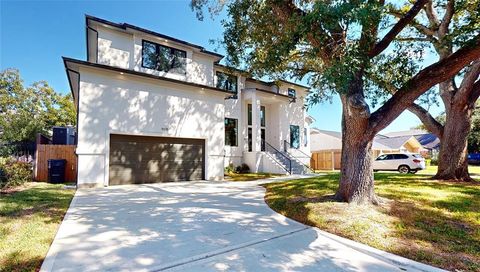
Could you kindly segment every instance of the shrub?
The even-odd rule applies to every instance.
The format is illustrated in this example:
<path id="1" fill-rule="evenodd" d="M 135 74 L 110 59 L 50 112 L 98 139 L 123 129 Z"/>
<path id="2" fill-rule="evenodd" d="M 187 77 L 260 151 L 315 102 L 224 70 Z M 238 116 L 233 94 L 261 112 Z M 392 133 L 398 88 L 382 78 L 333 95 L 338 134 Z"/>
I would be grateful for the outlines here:
<path id="1" fill-rule="evenodd" d="M 429 159 L 425 159 L 425 165 L 428 166 L 432 165 L 431 162 L 433 160 Z"/>
<path id="2" fill-rule="evenodd" d="M 8 188 L 22 185 L 32 179 L 32 167 L 30 163 L 22 162 L 18 162 L 14 160 L 8 160 L 2 159 L 0 162 L 0 189 Z"/>
<path id="3" fill-rule="evenodd" d="M 247 164 L 243 163 L 242 165 L 236 167 L 236 173 L 249 173 L 250 171 L 250 170 Z"/>
<path id="4" fill-rule="evenodd" d="M 430 161 L 430 165 L 434 166 L 438 166 L 438 157 L 432 157 L 432 159 Z"/>
<path id="5" fill-rule="evenodd" d="M 226 168 L 225 166 L 225 172 L 226 174 L 233 173 L 235 170 L 235 168 L 233 164 L 229 164 Z"/>

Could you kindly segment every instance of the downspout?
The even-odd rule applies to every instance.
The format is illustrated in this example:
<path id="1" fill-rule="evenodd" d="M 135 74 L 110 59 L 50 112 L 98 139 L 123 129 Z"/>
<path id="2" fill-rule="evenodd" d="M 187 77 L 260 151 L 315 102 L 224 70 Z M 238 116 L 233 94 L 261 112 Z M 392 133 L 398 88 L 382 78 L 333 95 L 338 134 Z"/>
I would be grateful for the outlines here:
<path id="1" fill-rule="evenodd" d="M 78 148 L 78 140 L 79 128 L 78 130 L 79 122 L 79 110 L 80 90 L 80 73 L 71 69 L 67 68 L 66 69 L 69 83 L 72 94 L 73 99 L 74 98 L 73 93 L 73 89 L 69 74 L 70 72 L 75 74 L 78 76 L 77 79 L 78 90 L 77 94 L 76 105 L 76 135 L 75 144 Z M 75 151 L 76 158 L 77 156 L 76 167 L 77 172 L 76 174 L 77 178 L 76 183 L 78 189 L 78 171 L 79 173 L 78 164 L 78 155 Z"/>

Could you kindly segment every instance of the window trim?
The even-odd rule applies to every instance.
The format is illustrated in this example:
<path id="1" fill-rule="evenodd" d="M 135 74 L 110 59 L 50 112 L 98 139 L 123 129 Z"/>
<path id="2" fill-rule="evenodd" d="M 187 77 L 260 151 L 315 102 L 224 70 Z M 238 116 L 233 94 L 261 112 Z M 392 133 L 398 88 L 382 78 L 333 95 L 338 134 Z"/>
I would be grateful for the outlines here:
<path id="1" fill-rule="evenodd" d="M 142 39 L 142 52 L 141 57 L 142 59 L 141 64 L 142 68 L 148 69 L 161 72 L 175 74 L 182 75 L 186 75 L 187 73 L 187 65 L 186 61 L 187 57 L 187 51 L 180 49 L 153 42 L 149 40 Z M 170 54 L 177 56 L 173 53 L 176 51 L 181 52 L 185 55 L 184 60 L 185 58 L 185 63 L 184 72 L 183 73 L 175 72 L 170 71 L 175 68 L 170 67 L 168 71 L 163 70 L 154 68 L 148 67 L 144 65 L 144 61 L 145 43 L 155 44 L 156 63 L 155 66 L 158 66 L 158 57 L 160 50 L 159 51 L 160 46 L 166 48 L 170 49 Z"/>
<path id="2" fill-rule="evenodd" d="M 227 139 L 226 134 L 227 136 L 227 132 L 226 125 L 224 129 L 225 135 L 225 146 L 229 146 L 238 147 L 238 119 L 234 118 L 225 117 L 224 120 L 224 125 L 226 123 L 227 119 L 236 121 L 235 122 L 235 145 L 228 145 L 227 143 Z"/>

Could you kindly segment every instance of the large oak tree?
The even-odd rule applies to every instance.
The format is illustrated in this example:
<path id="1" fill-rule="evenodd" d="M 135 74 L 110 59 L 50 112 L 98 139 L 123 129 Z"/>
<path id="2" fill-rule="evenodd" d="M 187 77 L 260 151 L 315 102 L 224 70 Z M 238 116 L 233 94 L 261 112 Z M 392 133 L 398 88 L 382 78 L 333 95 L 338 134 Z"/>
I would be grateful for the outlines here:
<path id="1" fill-rule="evenodd" d="M 468 136 L 471 129 L 472 118 L 476 102 L 480 95 L 480 59 L 478 59 L 461 72 L 459 83 L 455 80 L 455 76 L 444 81 L 439 84 L 439 95 L 445 107 L 445 120 L 443 124 L 437 121 L 425 108 L 418 104 L 414 104 L 408 109 L 418 116 L 428 130 L 436 135 L 441 141 L 438 170 L 433 179 L 468 181 L 474 180 L 469 177 L 467 157 Z M 421 17 L 414 20 L 409 26 L 410 31 L 400 39 L 407 42 L 429 43 L 441 60 L 450 56 L 456 48 L 472 37 L 480 33 L 480 0 L 429 0 L 420 13 Z M 390 13 L 401 19 L 405 15 L 402 9 L 393 8 Z"/>
<path id="2" fill-rule="evenodd" d="M 201 19 L 204 6 L 214 13 L 220 11 L 223 4 L 227 6 L 228 19 L 223 22 L 224 28 L 223 42 L 226 48 L 228 65 L 242 66 L 256 76 L 272 75 L 276 77 L 290 77 L 296 79 L 308 78 L 310 84 L 313 88 L 310 100 L 312 104 L 336 92 L 340 97 L 343 109 L 342 122 L 342 167 L 339 187 L 336 194 L 338 200 L 353 203 L 378 203 L 377 197 L 374 192 L 374 181 L 372 167 L 372 142 L 376 134 L 387 126 L 414 102 L 420 96 L 433 86 L 452 77 L 475 59 L 480 58 L 480 39 L 478 35 L 472 38 L 463 46 L 447 57 L 422 69 L 410 78 L 401 86 L 380 106 L 372 112 L 366 98 L 368 94 L 367 84 L 373 84 L 369 78 L 376 72 L 374 65 L 377 59 L 388 55 L 394 61 L 404 56 L 393 49 L 391 45 L 397 40 L 399 34 L 414 21 L 416 16 L 429 1 L 419 0 L 410 5 L 408 11 L 396 22 L 387 12 L 387 6 L 384 1 L 289 1 L 271 0 L 265 1 L 243 0 L 212 2 L 205 0 L 193 0 L 191 5 Z"/>

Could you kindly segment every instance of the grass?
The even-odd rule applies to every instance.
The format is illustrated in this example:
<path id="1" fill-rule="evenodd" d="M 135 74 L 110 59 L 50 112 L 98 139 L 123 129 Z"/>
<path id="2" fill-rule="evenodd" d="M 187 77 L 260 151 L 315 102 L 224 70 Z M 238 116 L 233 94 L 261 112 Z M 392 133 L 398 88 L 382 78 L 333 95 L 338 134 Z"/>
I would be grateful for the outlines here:
<path id="1" fill-rule="evenodd" d="M 283 176 L 279 174 L 265 173 L 241 173 L 243 174 L 237 173 L 229 173 L 225 175 L 225 180 L 228 181 L 252 181 L 262 179 L 277 177 L 281 176 Z"/>
<path id="2" fill-rule="evenodd" d="M 437 171 L 437 166 L 426 166 L 428 167 L 424 170 L 419 171 L 420 174 L 426 174 L 435 175 Z M 469 165 L 468 170 L 469 168 L 469 173 L 472 175 L 476 175 L 476 176 L 480 175 L 480 166 L 477 166 Z"/>
<path id="3" fill-rule="evenodd" d="M 63 189 L 63 184 L 33 183 L 27 184 L 18 191 L 7 194 L 0 195 L 0 271 L 35 271 L 39 269 L 67 209 L 74 194 L 74 190 Z"/>
<path id="4" fill-rule="evenodd" d="M 267 188 L 266 202 L 276 211 L 295 220 L 362 243 L 421 262 L 450 270 L 469 271 L 480 271 L 480 183 L 474 184 L 447 183 L 430 180 L 430 175 L 413 174 L 402 175 L 395 173 L 375 173 L 375 190 L 382 199 L 382 204 L 378 206 L 357 206 L 333 201 L 332 197 L 338 185 L 339 173 L 332 173 L 309 179 L 294 180 L 263 185 Z"/>

